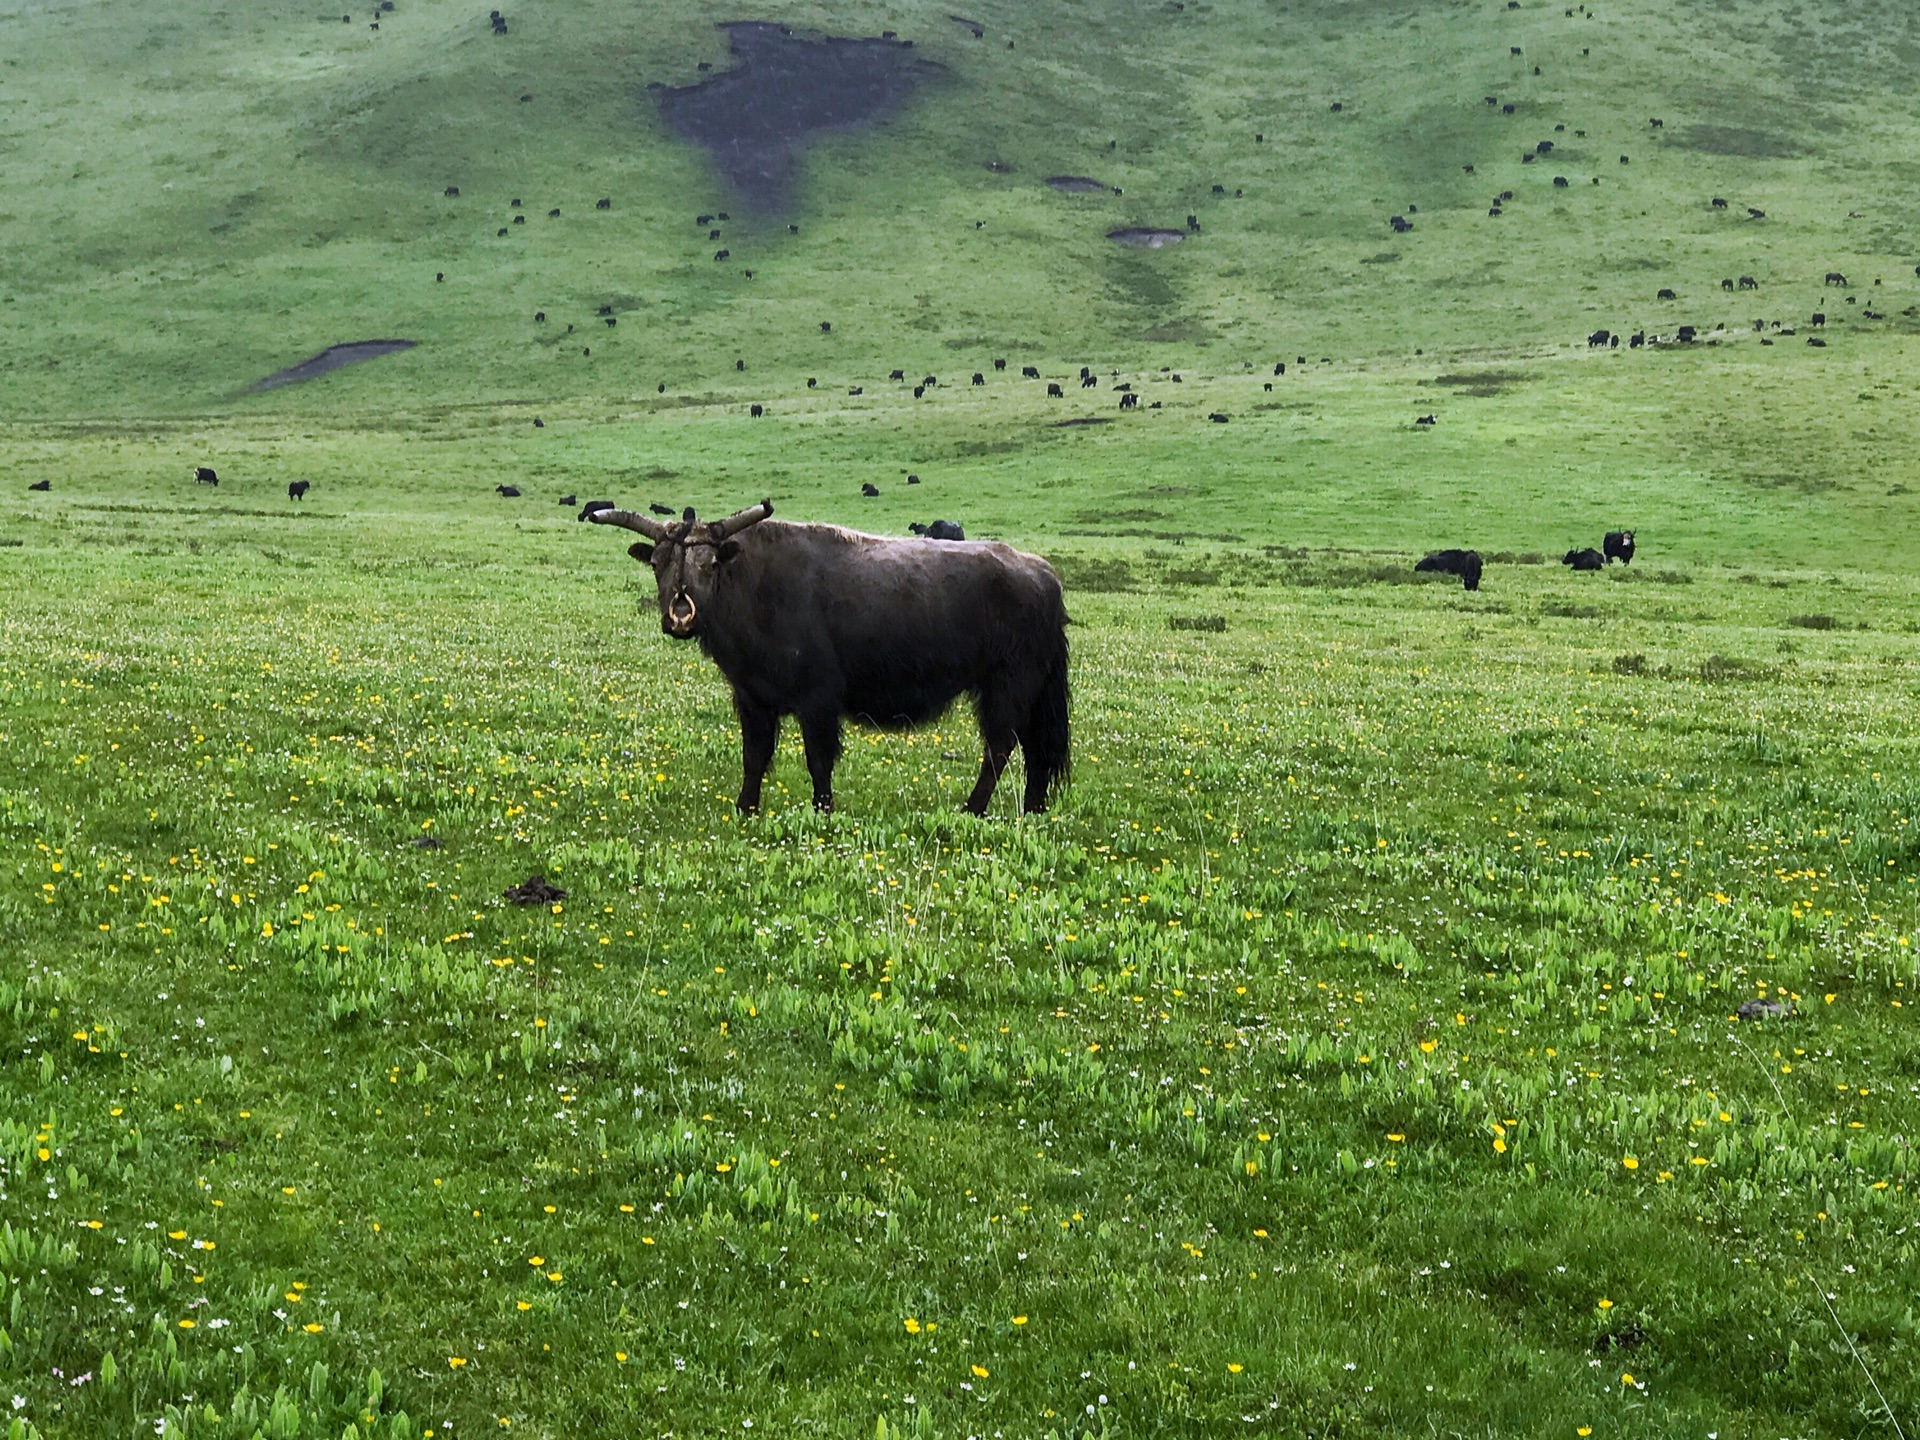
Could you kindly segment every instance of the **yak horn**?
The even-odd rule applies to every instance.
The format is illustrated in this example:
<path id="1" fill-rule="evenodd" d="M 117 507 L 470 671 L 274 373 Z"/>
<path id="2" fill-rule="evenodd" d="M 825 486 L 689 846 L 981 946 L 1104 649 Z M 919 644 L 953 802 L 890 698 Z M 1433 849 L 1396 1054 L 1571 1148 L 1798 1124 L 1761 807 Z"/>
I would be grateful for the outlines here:
<path id="1" fill-rule="evenodd" d="M 709 528 L 716 541 L 724 540 L 733 534 L 771 516 L 773 512 L 771 499 L 767 498 L 722 520 L 710 523 Z"/>
<path id="2" fill-rule="evenodd" d="M 609 508 L 591 512 L 586 518 L 593 523 L 605 525 L 615 525 L 635 531 L 656 542 L 663 542 L 669 538 L 668 528 L 648 516 L 624 510 Z"/>

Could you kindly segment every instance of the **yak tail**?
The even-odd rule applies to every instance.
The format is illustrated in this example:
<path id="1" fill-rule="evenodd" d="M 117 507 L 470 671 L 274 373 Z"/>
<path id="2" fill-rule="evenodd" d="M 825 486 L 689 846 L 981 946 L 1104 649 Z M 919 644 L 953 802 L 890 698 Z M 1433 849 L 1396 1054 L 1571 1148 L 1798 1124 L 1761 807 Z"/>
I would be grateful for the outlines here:
<path id="1" fill-rule="evenodd" d="M 1070 764 L 1068 644 L 1063 630 L 1049 647 L 1046 673 L 1019 736 L 1024 755 L 1026 778 L 1025 809 L 1030 812 L 1042 811 L 1051 792 L 1069 778 Z"/>

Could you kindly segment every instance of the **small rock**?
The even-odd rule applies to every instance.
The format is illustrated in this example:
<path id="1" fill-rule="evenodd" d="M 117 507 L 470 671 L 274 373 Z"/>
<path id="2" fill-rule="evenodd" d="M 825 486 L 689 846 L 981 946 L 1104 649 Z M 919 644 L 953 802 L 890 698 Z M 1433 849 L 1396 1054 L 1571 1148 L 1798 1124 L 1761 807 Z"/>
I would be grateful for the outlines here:
<path id="1" fill-rule="evenodd" d="M 515 905 L 531 905 L 556 903 L 566 898 L 566 891 L 547 882 L 542 874 L 536 873 L 520 884 L 503 890 L 502 897 Z"/>

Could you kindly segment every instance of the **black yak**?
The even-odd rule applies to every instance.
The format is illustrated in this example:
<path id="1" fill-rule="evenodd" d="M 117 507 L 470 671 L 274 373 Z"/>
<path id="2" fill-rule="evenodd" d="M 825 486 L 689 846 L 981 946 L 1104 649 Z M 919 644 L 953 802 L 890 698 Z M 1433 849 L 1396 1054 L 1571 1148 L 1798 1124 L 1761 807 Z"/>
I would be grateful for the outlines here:
<path id="1" fill-rule="evenodd" d="M 1576 571 L 1600 571 L 1604 565 L 1604 557 L 1600 551 L 1590 548 L 1566 551 L 1562 562 Z"/>
<path id="2" fill-rule="evenodd" d="M 1624 564 L 1630 564 L 1635 550 L 1634 532 L 1630 530 L 1618 532 L 1606 532 L 1603 541 L 1603 552 L 1605 559 L 1608 563 L 1617 558 Z"/>
<path id="3" fill-rule="evenodd" d="M 1447 549 L 1428 554 L 1414 566 L 1417 572 L 1454 574 L 1462 578 L 1464 590 L 1477 591 L 1483 568 L 1483 562 L 1477 551 L 1466 549 Z"/>
<path id="4" fill-rule="evenodd" d="M 927 545 L 918 540 L 872 536 L 829 525 L 770 521 L 770 500 L 716 522 L 699 522 L 690 508 L 680 522 L 665 524 L 625 511 L 601 511 L 592 519 L 634 530 L 647 537 L 628 552 L 654 570 L 663 632 L 676 639 L 695 639 L 728 680 L 742 729 L 743 783 L 736 803 L 744 813 L 757 810 L 783 715 L 800 721 L 816 809 L 829 810 L 844 718 L 890 730 L 928 724 L 964 692 L 972 697 L 983 740 L 984 757 L 966 809 L 982 814 L 1017 743 L 1026 758 L 1024 810 L 1039 813 L 1070 767 L 1067 619 L 1059 580 L 1045 560 L 994 542 Z"/>

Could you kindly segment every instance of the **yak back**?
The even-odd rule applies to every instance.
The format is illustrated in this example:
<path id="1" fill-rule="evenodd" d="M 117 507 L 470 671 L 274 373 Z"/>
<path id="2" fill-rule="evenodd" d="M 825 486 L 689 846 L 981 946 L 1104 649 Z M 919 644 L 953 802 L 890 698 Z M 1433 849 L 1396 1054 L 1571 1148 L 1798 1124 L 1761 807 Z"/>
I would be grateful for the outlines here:
<path id="1" fill-rule="evenodd" d="M 739 554 L 722 566 L 700 642 L 737 692 L 783 713 L 830 709 L 882 728 L 902 728 L 931 722 L 961 693 L 979 694 L 1010 672 L 1043 675 L 1064 659 L 1066 615 L 1059 580 L 1045 560 L 998 542 L 963 541 L 931 546 L 920 540 L 873 536 L 836 526 L 765 520 L 739 533 Z"/>

